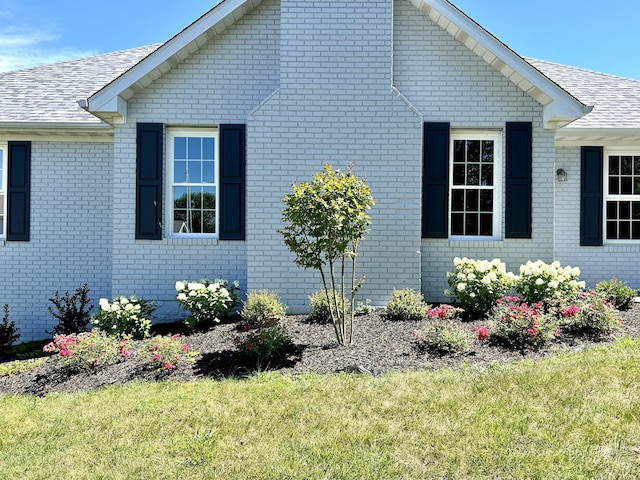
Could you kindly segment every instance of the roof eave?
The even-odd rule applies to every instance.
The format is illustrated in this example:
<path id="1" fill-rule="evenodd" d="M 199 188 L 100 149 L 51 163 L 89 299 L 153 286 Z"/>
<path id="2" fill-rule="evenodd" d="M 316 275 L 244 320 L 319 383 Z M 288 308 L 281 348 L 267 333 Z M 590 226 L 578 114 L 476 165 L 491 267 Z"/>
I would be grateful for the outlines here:
<path id="1" fill-rule="evenodd" d="M 63 137 L 82 138 L 92 137 L 97 138 L 111 138 L 113 135 L 113 127 L 105 123 L 63 122 L 59 123 L 49 122 L 38 122 L 20 121 L 0 122 L 0 134 L 11 135 L 12 139 L 20 140 L 21 135 L 28 139 L 48 137 L 54 137 L 59 138 Z"/>
<path id="2" fill-rule="evenodd" d="M 640 143 L 640 127 L 588 127 L 568 127 L 557 129 L 555 136 L 557 146 L 583 146 L 590 145 L 618 147 L 632 146 L 637 147 Z"/>
<path id="3" fill-rule="evenodd" d="M 222 0 L 219 4 L 165 43 L 130 69 L 87 99 L 84 108 L 91 113 L 110 123 L 121 123 L 126 121 L 126 102 L 135 94 L 148 86 L 205 44 L 213 37 L 221 33 L 258 5 L 263 0 Z"/>
<path id="4" fill-rule="evenodd" d="M 567 124 L 590 112 L 593 107 L 585 105 L 526 61 L 519 55 L 456 7 L 446 0 L 411 0 L 414 6 L 427 15 L 442 28 L 530 96 L 540 103 L 544 108 L 543 119 L 545 128 L 554 129 Z"/>

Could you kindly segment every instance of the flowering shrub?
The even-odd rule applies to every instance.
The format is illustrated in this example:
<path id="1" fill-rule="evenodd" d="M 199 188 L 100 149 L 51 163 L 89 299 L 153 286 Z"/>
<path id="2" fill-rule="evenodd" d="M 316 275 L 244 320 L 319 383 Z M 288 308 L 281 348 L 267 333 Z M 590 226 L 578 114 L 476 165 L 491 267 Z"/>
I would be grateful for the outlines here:
<path id="1" fill-rule="evenodd" d="M 418 349 L 437 354 L 444 354 L 459 353 L 467 351 L 470 345 L 470 335 L 463 327 L 454 321 L 457 316 L 463 310 L 446 304 L 443 304 L 435 308 L 426 310 L 426 316 L 429 321 L 421 330 L 414 330 L 413 334 Z"/>
<path id="2" fill-rule="evenodd" d="M 479 341 L 482 342 L 486 341 L 488 339 L 492 329 L 490 327 L 484 326 L 474 326 L 473 328 L 472 326 L 472 331 L 476 334 Z"/>
<path id="3" fill-rule="evenodd" d="M 278 363 L 282 361 L 293 344 L 291 339 L 286 330 L 279 319 L 273 318 L 260 328 L 252 329 L 247 325 L 244 328 L 244 332 L 234 338 L 234 343 L 236 347 L 244 357 L 250 361 L 260 365 L 264 363 Z"/>
<path id="4" fill-rule="evenodd" d="M 596 284 L 596 291 L 605 297 L 619 310 L 625 311 L 631 308 L 634 302 L 634 298 L 638 295 L 638 290 L 632 288 L 625 283 L 615 278 L 606 281 L 602 281 Z"/>
<path id="5" fill-rule="evenodd" d="M 58 357 L 62 367 L 71 371 L 78 371 L 94 369 L 114 364 L 129 357 L 131 353 L 128 347 L 128 338 L 117 339 L 97 330 L 93 331 L 67 335 L 61 334 L 54 337 L 53 341 L 43 347 L 43 351 L 47 353 L 58 353 Z"/>
<path id="6" fill-rule="evenodd" d="M 128 298 L 124 296 L 120 296 L 110 302 L 105 298 L 101 298 L 99 302 L 100 311 L 92 318 L 92 323 L 94 327 L 110 335 L 118 337 L 129 336 L 133 338 L 140 339 L 148 336 L 151 326 L 150 318 L 155 309 L 155 304 L 132 296 Z"/>
<path id="7" fill-rule="evenodd" d="M 453 261 L 455 268 L 455 272 L 447 272 L 448 283 L 451 289 L 445 293 L 458 301 L 464 310 L 476 315 L 488 313 L 494 306 L 497 299 L 501 298 L 512 286 L 515 278 L 511 272 L 506 272 L 505 264 L 498 259 L 489 260 L 476 260 L 456 257 Z"/>
<path id="8" fill-rule="evenodd" d="M 538 259 L 535 263 L 530 261 L 525 264 L 520 266 L 520 274 L 517 278 L 515 284 L 515 289 L 521 296 L 524 302 L 531 304 L 542 301 L 550 304 L 554 299 L 561 299 L 570 300 L 576 297 L 579 291 L 585 287 L 585 281 L 579 281 L 580 270 L 576 267 L 573 268 L 569 266 L 562 267 L 558 261 L 547 264 Z"/>
<path id="9" fill-rule="evenodd" d="M 588 292 L 580 292 L 575 302 L 567 306 L 558 308 L 557 311 L 559 324 L 562 331 L 574 335 L 585 335 L 596 337 L 609 334 L 621 328 L 621 318 L 618 311 L 602 294 L 592 290 Z"/>
<path id="10" fill-rule="evenodd" d="M 493 325 L 493 330 L 483 331 L 482 336 L 492 343 L 503 345 L 510 348 L 523 349 L 527 347 L 539 348 L 559 334 L 554 316 L 544 312 L 544 307 L 542 301 L 532 305 L 521 302 L 519 297 L 506 297 L 497 300 L 496 305 L 492 313 Z M 478 338 L 480 339 L 480 332 L 478 328 Z"/>
<path id="11" fill-rule="evenodd" d="M 225 280 L 217 280 L 213 282 L 205 279 L 198 282 L 177 281 L 175 285 L 177 292 L 177 300 L 179 305 L 191 314 L 184 322 L 193 330 L 198 329 L 205 330 L 220 322 L 220 317 L 227 315 L 239 304 L 239 285 L 237 281 L 232 284 Z"/>
<path id="12" fill-rule="evenodd" d="M 194 362 L 198 352 L 193 352 L 187 343 L 183 343 L 179 334 L 175 334 L 170 336 L 164 336 L 158 335 L 145 342 L 141 352 L 142 356 L 148 360 L 155 369 L 162 371 L 169 371 L 174 370 L 183 365 Z"/>

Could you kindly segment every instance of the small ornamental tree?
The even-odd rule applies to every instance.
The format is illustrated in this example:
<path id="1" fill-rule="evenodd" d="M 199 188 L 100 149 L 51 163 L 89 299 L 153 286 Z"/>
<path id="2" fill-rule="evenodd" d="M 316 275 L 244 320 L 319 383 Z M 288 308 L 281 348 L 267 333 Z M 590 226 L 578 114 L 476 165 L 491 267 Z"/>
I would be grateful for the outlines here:
<path id="1" fill-rule="evenodd" d="M 318 270 L 321 276 L 337 340 L 340 345 L 351 343 L 353 332 L 353 313 L 355 309 L 355 294 L 362 281 L 356 281 L 356 259 L 359 247 L 371 222 L 367 212 L 375 203 L 365 180 L 359 178 L 352 173 L 353 165 L 345 172 L 334 170 L 330 164 L 326 164 L 322 172 L 314 174 L 312 181 L 293 185 L 293 193 L 286 194 L 283 200 L 285 207 L 283 211 L 284 228 L 277 231 L 284 236 L 284 244 L 296 255 L 295 263 L 304 268 Z M 340 298 L 348 294 L 351 302 L 340 302 Z M 349 268 L 350 280 L 346 280 Z"/>

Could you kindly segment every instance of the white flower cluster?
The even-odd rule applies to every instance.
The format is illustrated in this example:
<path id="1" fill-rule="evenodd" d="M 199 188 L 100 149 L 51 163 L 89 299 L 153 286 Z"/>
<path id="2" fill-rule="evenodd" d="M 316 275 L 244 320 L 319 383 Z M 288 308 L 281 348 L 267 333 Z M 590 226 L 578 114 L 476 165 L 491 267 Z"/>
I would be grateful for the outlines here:
<path id="1" fill-rule="evenodd" d="M 199 296 L 208 296 L 211 294 L 215 294 L 221 296 L 225 300 L 231 300 L 231 296 L 228 290 L 218 282 L 214 282 L 207 285 L 200 282 L 189 282 L 177 281 L 174 288 L 179 292 L 176 298 L 180 301 L 185 301 L 191 298 Z"/>
<path id="2" fill-rule="evenodd" d="M 568 266 L 562 267 L 558 260 L 548 264 L 540 260 L 534 262 L 529 261 L 525 264 L 520 266 L 520 274 L 517 279 L 516 286 L 517 291 L 529 302 L 561 297 L 577 294 L 580 290 L 585 288 L 585 282 L 579 280 L 580 270 L 578 267 L 574 267 Z"/>
<path id="3" fill-rule="evenodd" d="M 126 297 L 122 296 L 110 302 L 107 298 L 100 298 L 99 305 L 102 311 L 107 312 L 116 312 L 120 310 L 123 310 L 127 312 L 139 312 L 141 309 L 141 305 L 137 303 L 136 299 L 129 299 Z"/>
<path id="4" fill-rule="evenodd" d="M 186 319 L 187 324 L 192 328 L 197 328 L 209 326 L 220 321 L 220 316 L 228 314 L 230 310 L 234 308 L 238 302 L 237 293 L 239 287 L 237 281 L 230 285 L 224 280 L 218 280 L 211 282 L 208 280 L 202 280 L 197 282 L 177 281 L 175 287 L 177 294 L 176 298 L 180 306 L 191 313 L 191 316 Z"/>
<path id="5" fill-rule="evenodd" d="M 92 318 L 93 326 L 98 329 L 105 331 L 112 335 L 129 335 L 135 338 L 142 338 L 149 334 L 151 326 L 151 316 L 155 308 L 154 302 L 150 302 L 134 297 L 119 296 L 110 302 L 107 298 L 100 298 L 99 303 L 100 311 Z"/>

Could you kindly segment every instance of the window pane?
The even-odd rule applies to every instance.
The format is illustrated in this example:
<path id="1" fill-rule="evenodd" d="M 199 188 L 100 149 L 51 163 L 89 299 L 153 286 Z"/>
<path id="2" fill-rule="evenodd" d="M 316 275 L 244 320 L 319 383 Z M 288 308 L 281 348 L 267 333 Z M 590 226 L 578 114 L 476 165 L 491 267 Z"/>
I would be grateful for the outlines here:
<path id="1" fill-rule="evenodd" d="M 186 159 L 186 137 L 174 137 L 174 159 Z"/>
<path id="2" fill-rule="evenodd" d="M 487 236 L 491 236 L 492 234 L 493 219 L 493 215 L 489 213 L 480 213 L 480 235 Z"/>
<path id="3" fill-rule="evenodd" d="M 202 139 L 202 150 L 203 148 L 202 158 L 205 160 L 214 160 L 214 154 L 215 150 L 214 145 L 214 138 L 208 137 Z"/>
<path id="4" fill-rule="evenodd" d="M 466 212 L 475 212 L 479 210 L 479 190 L 466 190 Z"/>
<path id="5" fill-rule="evenodd" d="M 494 142 L 492 141 L 483 141 L 482 144 L 482 162 L 489 163 L 489 162 L 493 162 L 494 156 Z"/>
<path id="6" fill-rule="evenodd" d="M 215 211 L 203 211 L 203 233 L 215 233 Z"/>
<path id="7" fill-rule="evenodd" d="M 617 239 L 617 222 L 613 221 L 608 221 L 606 222 L 607 228 L 607 238 L 610 239 Z"/>
<path id="8" fill-rule="evenodd" d="M 187 183 L 202 183 L 201 165 L 201 161 L 188 161 L 188 170 L 187 175 L 188 173 Z"/>
<path id="9" fill-rule="evenodd" d="M 474 213 L 472 214 L 466 214 L 465 229 L 465 235 L 471 235 L 475 236 L 479 235 L 478 224 L 478 215 Z"/>
<path id="10" fill-rule="evenodd" d="M 465 165 L 463 164 L 454 164 L 453 169 L 453 184 L 456 185 L 464 185 L 465 183 Z"/>
<path id="11" fill-rule="evenodd" d="M 632 157 L 628 156 L 624 156 L 622 157 L 621 158 L 620 166 L 621 172 L 619 172 L 623 175 L 632 175 Z"/>
<path id="12" fill-rule="evenodd" d="M 174 187 L 174 208 L 187 208 L 187 187 Z"/>
<path id="13" fill-rule="evenodd" d="M 493 212 L 493 190 L 480 190 L 480 211 L 485 212 Z"/>
<path id="14" fill-rule="evenodd" d="M 452 235 L 464 235 L 464 215 L 461 213 L 452 213 L 451 218 L 451 231 Z"/>
<path id="15" fill-rule="evenodd" d="M 186 182 L 186 161 L 174 161 L 174 183 L 182 183 Z"/>
<path id="16" fill-rule="evenodd" d="M 467 164 L 467 180 L 466 185 L 478 185 L 480 184 L 479 180 L 480 176 L 480 164 Z"/>
<path id="17" fill-rule="evenodd" d="M 464 209 L 464 190 L 463 190 L 455 189 L 457 190 L 452 190 L 452 210 L 455 211 L 463 211 Z"/>
<path id="18" fill-rule="evenodd" d="M 186 210 L 181 210 L 175 209 L 174 212 L 173 233 L 189 233 L 186 221 L 187 216 L 186 214 Z"/>
<path id="19" fill-rule="evenodd" d="M 640 177 L 635 177 L 634 180 L 634 190 L 633 194 L 635 195 L 640 194 Z"/>
<path id="20" fill-rule="evenodd" d="M 201 147 L 202 139 L 199 137 L 189 137 L 188 140 L 188 159 L 202 159 L 202 154 Z"/>
<path id="21" fill-rule="evenodd" d="M 618 207 L 619 205 L 619 219 L 630 219 L 631 217 L 631 208 L 630 202 L 619 202 Z"/>
<path id="22" fill-rule="evenodd" d="M 636 201 L 635 201 L 633 202 L 632 203 L 632 219 L 636 220 L 640 220 L 640 202 Z"/>
<path id="23" fill-rule="evenodd" d="M 216 191 L 215 187 L 203 187 L 203 202 L 202 209 L 216 209 Z"/>
<path id="24" fill-rule="evenodd" d="M 609 179 L 609 193 L 612 194 L 618 194 L 620 193 L 619 186 L 619 178 L 617 177 L 612 177 L 610 178 Z"/>
<path id="25" fill-rule="evenodd" d="M 639 240 L 640 238 L 640 221 L 633 221 L 632 224 L 632 239 L 635 240 Z"/>
<path id="26" fill-rule="evenodd" d="M 634 170 L 634 175 L 640 175 L 640 156 L 635 156 L 633 160 Z"/>
<path id="27" fill-rule="evenodd" d="M 630 222 L 620 222 L 618 228 L 619 228 L 619 232 L 618 238 L 621 239 L 630 239 L 631 235 L 630 228 Z"/>
<path id="28" fill-rule="evenodd" d="M 202 215 L 200 211 L 195 210 L 195 211 L 190 212 L 190 225 L 191 229 L 190 233 L 194 233 L 197 234 L 202 233 Z"/>
<path id="29" fill-rule="evenodd" d="M 493 165 L 482 165 L 481 170 L 481 185 L 484 186 L 493 186 Z"/>
<path id="30" fill-rule="evenodd" d="M 621 191 L 620 193 L 624 195 L 628 195 L 632 194 L 632 177 L 622 177 L 621 180 Z"/>
<path id="31" fill-rule="evenodd" d="M 464 163 L 465 161 L 465 141 L 461 140 L 455 140 L 454 143 L 454 157 L 453 159 L 454 163 Z"/>
<path id="32" fill-rule="evenodd" d="M 617 202 L 609 201 L 607 203 L 606 210 L 607 220 L 614 220 L 618 218 L 617 215 Z"/>
<path id="33" fill-rule="evenodd" d="M 480 140 L 467 140 L 467 162 L 480 162 Z"/>
<path id="34" fill-rule="evenodd" d="M 206 183 L 215 183 L 214 162 L 212 161 L 205 161 L 202 163 L 203 177 L 203 182 Z"/>
<path id="35" fill-rule="evenodd" d="M 619 157 L 617 156 L 610 156 L 609 159 L 609 175 L 619 175 L 620 171 L 619 170 Z"/>

